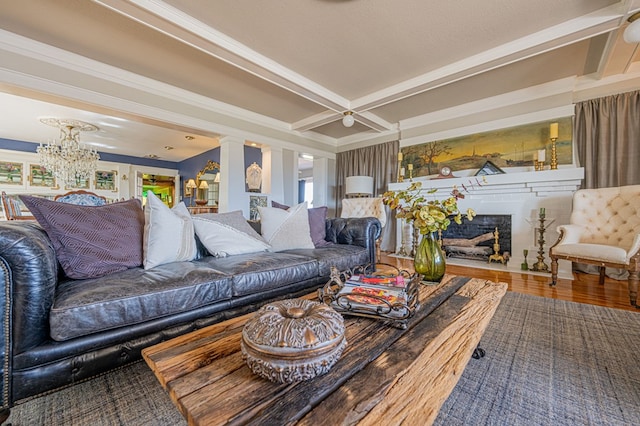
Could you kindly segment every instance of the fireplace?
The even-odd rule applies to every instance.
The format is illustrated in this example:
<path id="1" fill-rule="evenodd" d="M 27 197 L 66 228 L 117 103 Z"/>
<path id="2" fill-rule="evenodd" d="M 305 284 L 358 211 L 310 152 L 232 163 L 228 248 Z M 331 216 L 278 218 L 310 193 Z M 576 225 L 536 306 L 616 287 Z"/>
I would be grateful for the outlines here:
<path id="1" fill-rule="evenodd" d="M 450 194 L 453 187 L 468 189 L 464 199 L 459 200 L 458 205 L 463 213 L 468 208 L 474 209 L 478 215 L 508 215 L 511 222 L 509 229 L 498 228 L 500 252 L 509 251 L 510 259 L 507 264 L 491 261 L 482 262 L 460 258 L 448 257 L 452 264 L 469 265 L 498 270 L 509 270 L 520 271 L 522 263 L 526 261 L 525 251 L 530 254 L 528 261 L 533 261 L 534 254 L 540 250 L 538 245 L 539 237 L 535 228 L 539 226 L 539 212 L 541 208 L 546 208 L 546 225 L 543 262 L 549 263 L 548 250 L 558 237 L 556 229 L 557 225 L 569 223 L 573 194 L 579 187 L 584 176 L 583 168 L 570 167 L 553 170 L 519 172 L 509 169 L 508 173 L 487 176 L 478 184 L 479 177 L 475 176 L 462 177 L 463 171 L 457 171 L 460 177 L 445 179 L 436 179 L 418 178 L 413 181 L 423 181 L 423 187 L 436 190 L 434 197 L 444 198 Z M 404 234 L 405 229 L 399 221 L 396 230 L 396 253 L 400 256 L 405 256 L 411 241 L 410 233 Z M 571 263 L 567 261 L 559 261 L 559 276 L 572 280 Z M 407 189 L 411 185 L 412 181 L 389 183 L 389 190 Z M 483 244 L 485 252 L 488 247 L 493 254 L 493 241 L 489 240 Z M 469 223 L 479 224 L 477 217 Z M 494 227 L 483 232 L 494 232 Z M 542 274 L 534 271 L 529 273 Z"/>
<path id="2" fill-rule="evenodd" d="M 462 258 L 487 262 L 496 260 L 500 261 L 508 259 L 511 252 L 511 215 L 503 215 L 494 214 L 490 215 L 478 215 L 471 221 L 464 219 L 460 225 L 452 222 L 448 229 L 441 234 L 443 248 L 448 258 Z M 497 256 L 490 257 L 495 254 L 494 248 L 497 229 L 499 247 Z"/>

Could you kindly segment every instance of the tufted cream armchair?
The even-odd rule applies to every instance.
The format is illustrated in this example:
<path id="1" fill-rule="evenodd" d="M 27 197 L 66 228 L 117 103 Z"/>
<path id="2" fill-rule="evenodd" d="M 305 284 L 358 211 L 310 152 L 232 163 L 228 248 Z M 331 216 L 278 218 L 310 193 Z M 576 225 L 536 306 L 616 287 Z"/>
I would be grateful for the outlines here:
<path id="1" fill-rule="evenodd" d="M 558 226 L 559 239 L 550 249 L 552 285 L 556 285 L 559 259 L 597 265 L 600 270 L 600 284 L 604 283 L 605 267 L 622 268 L 628 271 L 628 282 L 630 301 L 632 305 L 638 307 L 636 303 L 640 266 L 640 184 L 621 187 L 579 190 L 574 194 L 570 225 Z"/>
<path id="2" fill-rule="evenodd" d="M 358 217 L 376 217 L 380 222 L 382 229 L 386 226 L 387 216 L 384 204 L 381 197 L 377 197 L 373 198 L 369 197 L 363 198 L 348 198 L 342 200 L 342 205 L 341 218 Z M 381 231 L 381 235 L 376 242 L 376 258 L 380 260 L 380 247 L 382 235 Z"/>

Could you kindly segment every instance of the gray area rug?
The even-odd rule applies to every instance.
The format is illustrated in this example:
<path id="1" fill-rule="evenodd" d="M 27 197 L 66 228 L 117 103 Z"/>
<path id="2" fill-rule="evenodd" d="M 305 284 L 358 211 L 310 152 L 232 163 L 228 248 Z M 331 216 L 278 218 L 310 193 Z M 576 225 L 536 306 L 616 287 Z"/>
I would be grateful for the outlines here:
<path id="1" fill-rule="evenodd" d="M 442 408 L 436 425 L 638 425 L 640 414 L 640 313 L 561 301 L 509 292 L 505 296 L 481 341 L 481 346 L 486 352 L 486 358 L 470 360 L 458 384 Z M 186 425 L 185 421 L 150 371 L 142 361 L 93 379 L 13 407 L 9 421 L 13 426 L 40 425 Z"/>

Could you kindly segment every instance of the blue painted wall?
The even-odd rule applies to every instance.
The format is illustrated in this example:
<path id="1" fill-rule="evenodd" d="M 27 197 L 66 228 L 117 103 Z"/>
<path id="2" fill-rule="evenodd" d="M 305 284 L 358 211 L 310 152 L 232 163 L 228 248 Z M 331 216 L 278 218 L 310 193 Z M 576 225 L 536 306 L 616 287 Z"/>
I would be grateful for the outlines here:
<path id="1" fill-rule="evenodd" d="M 163 160 L 159 160 L 147 158 L 122 155 L 99 151 L 100 160 L 112 162 L 123 163 L 145 166 L 173 169 L 177 169 L 179 163 Z M 39 144 L 30 142 L 26 142 L 0 138 L 0 149 L 35 153 Z"/>
<path id="2" fill-rule="evenodd" d="M 181 177 L 180 188 L 180 198 L 183 195 L 185 179 L 195 178 L 197 174 L 206 164 L 210 160 L 220 163 L 220 148 L 218 147 L 180 162 L 175 162 L 138 157 L 114 154 L 106 152 L 99 152 L 100 159 L 105 161 L 161 168 L 177 169 Z M 39 144 L 30 142 L 26 142 L 0 138 L 0 149 L 35 153 Z M 260 148 L 244 145 L 244 157 L 245 169 L 255 161 L 262 168 L 262 152 Z"/>

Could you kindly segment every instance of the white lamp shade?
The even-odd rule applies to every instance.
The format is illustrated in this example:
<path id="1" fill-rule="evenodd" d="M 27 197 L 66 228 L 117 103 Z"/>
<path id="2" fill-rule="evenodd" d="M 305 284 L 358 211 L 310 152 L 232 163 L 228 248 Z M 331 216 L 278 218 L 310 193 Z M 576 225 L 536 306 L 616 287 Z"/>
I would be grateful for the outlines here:
<path id="1" fill-rule="evenodd" d="M 220 183 L 220 173 L 217 173 L 215 179 L 214 178 L 214 183 Z"/>
<path id="2" fill-rule="evenodd" d="M 346 178 L 346 189 L 345 193 L 348 195 L 362 194 L 371 195 L 373 194 L 373 177 L 365 176 L 351 176 Z"/>
<path id="3" fill-rule="evenodd" d="M 623 34 L 624 41 L 631 44 L 640 43 L 640 19 L 636 19 L 628 25 Z"/>
<path id="4" fill-rule="evenodd" d="M 197 186 L 194 179 L 189 179 L 186 185 L 187 188 L 191 188 L 192 189 L 197 187 Z"/>
<path id="5" fill-rule="evenodd" d="M 342 120 L 343 125 L 346 127 L 352 127 L 355 121 L 353 115 L 349 114 L 345 114 Z"/>
<path id="6" fill-rule="evenodd" d="M 209 187 L 207 181 L 203 180 L 200 182 L 199 189 L 207 189 Z"/>

